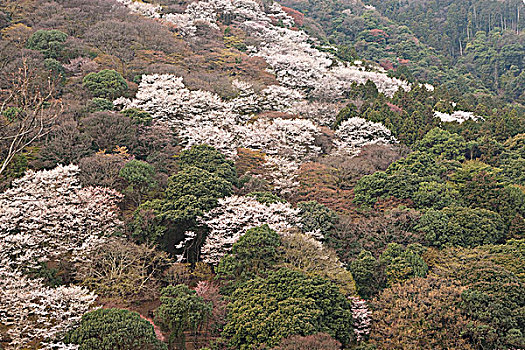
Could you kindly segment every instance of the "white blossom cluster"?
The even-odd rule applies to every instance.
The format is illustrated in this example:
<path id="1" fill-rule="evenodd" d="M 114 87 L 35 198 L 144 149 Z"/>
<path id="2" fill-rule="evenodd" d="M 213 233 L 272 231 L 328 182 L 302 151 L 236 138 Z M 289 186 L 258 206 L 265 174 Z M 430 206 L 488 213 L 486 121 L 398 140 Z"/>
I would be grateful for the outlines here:
<path id="1" fill-rule="evenodd" d="M 222 101 L 218 95 L 208 91 L 199 90 L 191 91 L 186 88 L 181 77 L 167 74 L 155 74 L 151 75 L 143 75 L 137 94 L 132 101 L 124 98 L 119 98 L 113 102 L 116 105 L 121 105 L 127 108 L 139 108 L 152 114 L 156 119 L 167 122 L 172 126 L 181 127 L 195 123 L 204 123 L 216 119 L 215 113 L 232 113 L 231 117 L 235 117 L 229 104 Z"/>
<path id="2" fill-rule="evenodd" d="M 282 195 L 285 196 L 289 195 L 300 184 L 297 180 L 299 167 L 299 163 L 280 156 L 266 156 L 264 166 L 266 175 L 265 177 L 273 187 L 273 189 Z"/>
<path id="3" fill-rule="evenodd" d="M 250 229 L 265 224 L 280 234 L 285 235 L 291 228 L 300 228 L 299 210 L 291 207 L 289 203 L 282 203 L 262 204 L 252 197 L 244 196 L 232 196 L 219 200 L 219 206 L 207 213 L 200 220 L 201 223 L 209 227 L 210 231 L 205 241 L 201 251 L 203 261 L 209 263 L 216 264 L 225 255 L 230 251 L 234 243 Z"/>
<path id="4" fill-rule="evenodd" d="M 235 158 L 238 147 L 263 151 L 267 156 L 267 176 L 276 191 L 284 195 L 292 190 L 298 184 L 295 180 L 300 164 L 320 156 L 322 151 L 317 141 L 321 135 L 320 126 L 314 121 L 321 119 L 325 125 L 333 123 L 338 105 L 333 103 L 309 102 L 300 91 L 286 87 L 273 85 L 256 92 L 251 84 L 241 81 L 232 81 L 237 93 L 235 97 L 225 100 L 213 92 L 200 90 L 192 91 L 186 88 L 181 78 L 173 75 L 144 75 L 134 100 L 119 98 L 114 103 L 125 108 L 137 108 L 147 111 L 158 121 L 166 123 L 175 129 L 182 142 L 187 148 L 198 144 L 209 144 L 231 158 Z M 339 151 L 352 155 L 361 147 L 370 143 L 395 141 L 388 130 L 380 124 L 368 122 L 360 118 L 354 118 L 342 124 L 335 134 L 334 143 Z M 255 117 L 258 113 L 274 111 L 292 114 L 305 114 L 311 118 Z M 325 119 L 318 118 L 321 114 L 333 116 Z"/>
<path id="5" fill-rule="evenodd" d="M 302 95 L 293 90 L 278 86 L 270 86 L 256 94 L 250 84 L 237 81 L 233 83 L 239 93 L 231 100 L 225 101 L 212 92 L 200 90 L 192 91 L 185 87 L 181 78 L 171 75 L 156 75 L 144 75 L 134 100 L 119 98 L 114 103 L 125 108 L 138 108 L 148 112 L 157 120 L 164 122 L 175 128 L 187 147 L 197 144 L 208 143 L 231 157 L 235 156 L 237 147 L 257 149 L 273 155 L 283 155 L 291 159 L 304 159 L 318 156 L 320 149 L 315 144 L 315 138 L 319 133 L 318 128 L 312 121 L 303 119 L 259 118 L 251 122 L 254 113 L 276 110 L 283 112 L 291 111 L 294 104 L 302 101 Z"/>
<path id="6" fill-rule="evenodd" d="M 156 18 L 161 18 L 161 13 L 162 9 L 160 5 L 156 5 L 139 1 L 129 0 L 115 0 L 130 9 L 131 12 L 139 14 L 147 17 Z"/>
<path id="7" fill-rule="evenodd" d="M 183 14 L 168 14 L 162 17 L 165 21 L 171 22 L 176 25 L 184 36 L 192 36 L 196 34 L 196 29 L 199 24 L 205 25 L 216 30 L 220 29 L 217 23 L 218 18 L 227 18 L 234 23 L 241 23 L 252 20 L 259 21 L 274 21 L 288 27 L 293 27 L 295 24 L 292 18 L 285 13 L 280 5 L 274 2 L 267 8 L 267 12 L 262 11 L 261 7 L 256 1 L 250 0 L 204 0 L 190 3 Z"/>
<path id="8" fill-rule="evenodd" d="M 350 297 L 353 322 L 354 330 L 358 342 L 364 340 L 370 334 L 372 318 L 372 313 L 368 307 L 366 301 L 356 297 Z"/>
<path id="9" fill-rule="evenodd" d="M 32 279 L 22 274 L 28 269 L 38 267 L 39 263 L 51 262 L 61 259 L 69 259 L 73 261 L 79 258 L 89 257 L 89 252 L 119 228 L 121 224 L 118 220 L 116 202 L 120 195 L 113 190 L 93 187 L 81 188 L 78 178 L 79 167 L 71 165 L 59 166 L 52 170 L 35 172 L 29 170 L 23 178 L 14 181 L 12 188 L 0 194 L 0 324 L 6 327 L 8 349 L 18 349 L 27 348 L 31 342 L 39 341 L 42 349 L 65 349 L 72 350 L 77 347 L 54 342 L 55 338 L 60 335 L 81 318 L 92 306 L 95 296 L 86 289 L 74 286 L 52 288 L 44 285 L 41 279 Z"/>
<path id="10" fill-rule="evenodd" d="M 475 114 L 471 112 L 461 111 L 456 111 L 451 114 L 444 113 L 437 111 L 434 112 L 434 117 L 438 118 L 443 122 L 457 122 L 460 124 L 468 120 L 478 121 L 479 120 L 483 120 L 483 117 L 475 115 Z"/>
<path id="11" fill-rule="evenodd" d="M 252 54 L 263 58 L 267 61 L 280 83 L 291 88 L 311 91 L 312 98 L 340 98 L 343 92 L 353 83 L 364 84 L 369 79 L 377 85 L 379 91 L 390 97 L 400 88 L 406 91 L 410 90 L 409 84 L 396 78 L 391 78 L 378 68 L 376 72 L 368 71 L 360 65 L 354 66 L 336 62 L 330 54 L 323 52 L 312 46 L 314 39 L 302 31 L 290 29 L 295 25 L 293 20 L 282 8 L 278 3 L 272 2 L 265 10 L 254 0 L 203 0 L 190 3 L 183 14 L 168 14 L 164 16 L 160 15 L 160 6 L 129 0 L 118 0 L 133 11 L 149 17 L 160 18 L 176 25 L 184 35 L 195 35 L 197 31 L 197 25 L 204 24 L 214 29 L 219 30 L 217 22 L 219 18 L 227 18 L 237 24 L 252 36 L 260 40 L 258 47 L 252 47 Z"/>
<path id="12" fill-rule="evenodd" d="M 240 147 L 261 150 L 270 155 L 278 155 L 286 158 L 290 160 L 306 160 L 315 157 L 321 153 L 321 148 L 315 144 L 315 139 L 320 132 L 317 126 L 309 120 L 303 119 L 287 119 L 277 118 L 273 119 L 259 118 L 252 123 L 249 123 L 241 128 L 240 143 Z"/>
<path id="13" fill-rule="evenodd" d="M 47 287 L 39 279 L 31 279 L 9 268 L 6 261 L 1 261 L 0 272 L 0 324 L 7 328 L 6 335 L 10 338 L 6 339 L 9 346 L 5 349 L 28 349 L 30 344 L 39 341 L 42 349 L 52 349 L 73 350 L 78 349 L 77 345 L 66 345 L 55 341 L 73 325 L 79 321 L 84 314 L 92 309 L 96 296 L 83 288 L 75 286 L 70 287 L 60 286 L 56 288 Z"/>
<path id="14" fill-rule="evenodd" d="M 79 167 L 72 166 L 59 166 L 52 170 L 35 172 L 30 171 L 22 178 L 14 181 L 13 187 L 0 194 L 0 259 L 16 267 L 36 267 L 40 263 L 52 260 L 60 256 L 69 256 L 73 259 L 95 246 L 117 230 L 120 225 L 117 215 L 116 201 L 120 196 L 115 190 L 91 187 L 80 188 L 78 177 Z"/>
<path id="15" fill-rule="evenodd" d="M 290 88 L 308 91 L 313 98 L 341 98 L 345 90 L 353 83 L 363 84 L 368 80 L 373 81 L 378 87 L 379 91 L 391 97 L 398 89 L 410 90 L 410 83 L 389 77 L 378 67 L 375 72 L 366 71 L 364 67 L 345 64 L 336 61 L 331 54 L 319 50 L 311 44 L 316 41 L 303 31 L 295 30 L 293 20 L 282 8 L 278 3 L 273 2 L 264 9 L 256 2 L 252 0 L 203 0 L 190 3 L 183 14 L 167 14 L 163 19 L 175 24 L 184 36 L 194 36 L 197 32 L 197 25 L 204 24 L 213 29 L 219 30 L 217 22 L 220 18 L 227 18 L 232 21 L 254 38 L 260 41 L 258 45 L 249 47 L 251 54 L 265 59 L 281 84 Z"/>
<path id="16" fill-rule="evenodd" d="M 334 142 L 337 147 L 339 152 L 353 152 L 357 151 L 362 147 L 369 144 L 382 143 L 397 143 L 396 139 L 392 135 L 390 130 L 380 123 L 374 123 L 358 117 L 353 117 L 343 122 L 336 131 L 337 138 Z"/>

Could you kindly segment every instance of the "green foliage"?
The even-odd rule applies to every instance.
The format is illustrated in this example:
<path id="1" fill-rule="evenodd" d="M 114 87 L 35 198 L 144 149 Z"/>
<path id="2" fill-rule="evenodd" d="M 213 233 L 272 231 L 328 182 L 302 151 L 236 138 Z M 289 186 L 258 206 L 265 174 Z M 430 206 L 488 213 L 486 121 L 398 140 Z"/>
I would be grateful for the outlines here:
<path id="1" fill-rule="evenodd" d="M 40 263 L 38 267 L 33 269 L 34 270 L 30 272 L 31 278 L 42 279 L 43 283 L 48 286 L 55 287 L 65 284 L 60 273 L 59 269 L 50 267 L 45 263 Z"/>
<path id="2" fill-rule="evenodd" d="M 443 159 L 462 161 L 465 157 L 464 157 L 466 145 L 465 140 L 460 136 L 438 128 L 434 128 L 427 133 L 424 137 L 415 144 L 415 148 L 416 150 L 433 154 Z"/>
<path id="3" fill-rule="evenodd" d="M 221 153 L 213 147 L 206 145 L 197 145 L 188 150 L 185 150 L 177 157 L 179 166 L 183 170 L 189 167 L 199 168 L 222 178 L 234 185 L 237 184 L 237 175 L 233 161 L 229 160 Z"/>
<path id="4" fill-rule="evenodd" d="M 168 185 L 166 191 L 166 199 L 168 212 L 165 216 L 175 219 L 181 218 L 186 219 L 201 215 L 205 212 L 213 208 L 217 205 L 217 199 L 230 195 L 232 192 L 232 186 L 230 182 L 215 174 L 194 166 L 188 166 L 168 179 Z"/>
<path id="5" fill-rule="evenodd" d="M 315 201 L 309 201 L 307 202 L 301 202 L 297 204 L 297 208 L 299 209 L 300 221 L 302 225 L 301 229 L 305 232 L 319 232 L 324 236 L 334 228 L 339 219 L 337 214 L 333 211 L 322 204 Z"/>
<path id="6" fill-rule="evenodd" d="M 22 177 L 25 173 L 29 166 L 29 161 L 33 158 L 27 154 L 16 154 L 8 165 L 3 173 L 0 177 L 0 182 L 4 180 L 10 180 Z"/>
<path id="7" fill-rule="evenodd" d="M 343 267 L 335 251 L 320 242 L 311 236 L 296 232 L 288 234 L 282 238 L 282 246 L 280 249 L 282 254 L 281 261 L 277 266 L 283 266 L 300 271 L 309 276 L 319 276 L 333 282 L 345 296 L 354 296 L 356 293 L 356 285 L 351 273 Z"/>
<path id="8" fill-rule="evenodd" d="M 155 170 L 153 166 L 143 161 L 133 159 L 126 163 L 119 173 L 119 176 L 123 178 L 129 184 L 125 190 L 125 193 L 131 196 L 139 206 L 142 201 L 142 197 L 150 190 L 156 187 L 155 174 Z"/>
<path id="9" fill-rule="evenodd" d="M 159 244 L 161 248 L 171 253 L 175 252 L 175 245 L 183 239 L 184 232 L 197 225 L 196 219 L 207 211 L 212 209 L 218 204 L 218 199 L 230 195 L 232 191 L 232 184 L 223 178 L 207 171 L 193 166 L 188 166 L 169 178 L 165 194 L 165 198 L 148 201 L 140 205 L 135 212 L 131 229 L 133 237 L 139 242 L 151 242 Z"/>
<path id="10" fill-rule="evenodd" d="M 278 248 L 281 244 L 281 237 L 266 225 L 254 228 L 250 229 L 232 246 L 232 253 L 222 258 L 217 269 L 217 276 L 223 278 L 234 278 L 237 280 L 245 280 L 260 275 L 264 275 L 267 269 L 276 263 L 279 257 Z"/>
<path id="11" fill-rule="evenodd" d="M 155 170 L 153 166 L 145 162 L 137 160 L 131 160 L 126 163 L 122 169 L 120 170 L 119 175 L 132 185 L 138 186 L 155 187 L 155 182 L 154 178 L 155 174 Z"/>
<path id="12" fill-rule="evenodd" d="M 458 203 L 459 199 L 459 193 L 450 183 L 441 183 L 434 181 L 430 182 L 423 182 L 419 184 L 419 188 L 414 194 L 412 198 L 416 208 L 425 208 L 442 209 L 445 207 L 451 206 Z"/>
<path id="13" fill-rule="evenodd" d="M 405 249 L 400 245 L 392 242 L 381 255 L 379 260 L 385 269 L 385 273 L 387 281 L 387 285 L 392 285 L 396 283 L 403 282 L 411 278 L 418 277 L 426 277 L 429 268 L 420 255 L 425 249 L 419 245 L 410 245 Z"/>
<path id="14" fill-rule="evenodd" d="M 150 244 L 154 243 L 157 244 L 161 244 L 161 248 L 167 250 L 168 246 L 162 246 L 162 241 L 168 229 L 168 222 L 165 222 L 162 218 L 162 212 L 165 201 L 158 199 L 150 200 L 140 205 L 134 213 L 130 229 L 132 237 L 136 242 L 141 244 L 145 243 Z"/>
<path id="15" fill-rule="evenodd" d="M 474 343 L 485 349 L 510 349 L 525 345 L 523 337 L 525 326 L 523 311 L 525 307 L 525 271 L 524 267 L 525 249 L 524 240 L 511 240 L 505 244 L 483 246 L 471 249 L 459 248 L 450 248 L 438 253 L 432 262 L 435 272 L 448 279 L 457 279 L 464 287 L 461 297 L 460 309 L 471 319 L 465 330 L 465 334 Z"/>
<path id="16" fill-rule="evenodd" d="M 457 207 L 451 207 L 440 210 L 429 209 L 422 217 L 416 229 L 421 230 L 424 234 L 429 244 L 437 247 L 450 246 L 474 247 L 479 245 L 499 243 L 503 241 L 505 237 L 505 225 L 500 215 L 494 212 L 484 209 Z"/>
<path id="17" fill-rule="evenodd" d="M 206 302 L 193 291 L 185 285 L 180 284 L 176 286 L 168 286 L 161 291 L 161 305 L 155 310 L 155 323 L 160 326 L 162 330 L 170 332 L 170 347 L 176 341 L 180 342 L 183 349 L 185 349 L 185 331 L 189 331 L 195 334 L 204 325 L 211 314 L 212 310 L 212 305 Z"/>
<path id="18" fill-rule="evenodd" d="M 61 57 L 64 47 L 64 43 L 68 37 L 67 34 L 62 32 L 58 30 L 39 30 L 32 34 L 27 43 L 27 48 L 40 51 L 47 58 L 51 58 L 56 59 Z"/>
<path id="19" fill-rule="evenodd" d="M 412 153 L 407 157 L 391 164 L 387 170 L 383 172 L 377 172 L 371 175 L 363 176 L 357 183 L 354 189 L 355 196 L 354 201 L 357 204 L 372 206 L 379 198 L 385 198 L 394 197 L 398 199 L 412 199 L 422 184 L 430 182 L 443 182 L 443 178 L 447 171 L 448 165 L 437 160 L 430 154 L 416 151 Z"/>
<path id="20" fill-rule="evenodd" d="M 503 279 L 499 281 L 479 281 L 473 286 L 462 293 L 462 307 L 469 316 L 474 319 L 483 323 L 483 325 L 470 325 L 467 329 L 467 333 L 474 338 L 477 343 L 482 345 L 484 349 L 509 349 L 525 345 L 525 338 L 523 334 L 525 330 L 525 323 L 523 319 L 523 313 L 525 310 L 525 299 L 523 296 L 525 292 L 525 286 L 515 281 Z M 489 272 L 484 269 L 484 273 Z"/>
<path id="21" fill-rule="evenodd" d="M 270 192 L 252 192 L 247 194 L 247 196 L 252 197 L 253 197 L 259 202 L 262 204 L 268 204 L 283 203 L 287 202 L 285 200 Z"/>
<path id="22" fill-rule="evenodd" d="M 141 318 L 138 313 L 126 310 L 114 309 L 100 309 L 85 314 L 77 327 L 66 334 L 64 341 L 67 344 L 78 344 L 80 350 L 111 350 L 115 349 L 138 350 L 163 350 L 167 349 L 166 345 L 161 342 L 157 339 L 152 325 L 147 321 Z"/>
<path id="23" fill-rule="evenodd" d="M 320 277 L 308 277 L 301 273 L 284 268 L 274 272 L 269 273 L 266 279 L 258 277 L 247 282 L 233 293 L 228 316 L 229 323 L 224 327 L 223 336 L 230 338 L 230 345 L 235 349 L 248 349 L 259 344 L 265 344 L 270 347 L 278 345 L 281 339 L 294 335 L 307 335 L 323 332 L 327 333 L 345 345 L 351 342 L 353 333 L 349 300 L 341 295 L 334 284 Z"/>
<path id="24" fill-rule="evenodd" d="M 358 294 L 362 297 L 368 299 L 375 295 L 384 288 L 417 277 L 426 277 L 429 268 L 422 258 L 425 248 L 418 244 L 411 244 L 406 247 L 396 243 L 390 243 L 380 256 L 379 259 L 375 259 L 373 255 L 368 251 L 364 250 L 350 264 L 349 268 L 356 283 Z"/>
<path id="25" fill-rule="evenodd" d="M 12 122 L 19 118 L 19 116 L 23 113 L 23 109 L 18 107 L 6 107 L 2 112 L 2 116 L 7 119 L 8 122 Z"/>
<path id="26" fill-rule="evenodd" d="M 131 119 L 137 124 L 139 124 L 147 126 L 151 125 L 153 119 L 151 115 L 147 112 L 136 108 L 132 108 L 121 111 L 122 114 Z"/>
<path id="27" fill-rule="evenodd" d="M 379 261 L 376 260 L 369 251 L 365 251 L 363 250 L 355 260 L 351 262 L 349 267 L 356 284 L 357 292 L 362 298 L 367 298 L 367 299 L 376 294 L 381 286 L 380 265 Z"/>
<path id="28" fill-rule="evenodd" d="M 359 113 L 357 107 L 352 103 L 350 103 L 337 114 L 335 123 L 333 127 L 335 129 L 345 121 L 351 118 L 355 117 L 359 117 Z"/>
<path id="29" fill-rule="evenodd" d="M 455 182 L 455 186 L 459 192 L 461 200 L 464 206 L 486 209 L 497 212 L 502 217 L 505 222 L 507 230 L 514 231 L 524 224 L 523 217 L 525 214 L 525 193 L 518 187 L 505 183 L 505 179 L 501 176 L 501 169 L 490 167 L 489 165 L 479 162 L 466 162 L 460 169 L 451 175 L 451 179 Z"/>
<path id="30" fill-rule="evenodd" d="M 93 96 L 113 100 L 122 95 L 128 88 L 128 86 L 121 74 L 114 70 L 105 69 L 96 73 L 90 73 L 83 78 L 83 86 L 91 92 Z"/>
<path id="31" fill-rule="evenodd" d="M 92 112 L 105 111 L 111 111 L 115 108 L 112 102 L 104 98 L 94 97 L 90 102 L 89 110 Z"/>

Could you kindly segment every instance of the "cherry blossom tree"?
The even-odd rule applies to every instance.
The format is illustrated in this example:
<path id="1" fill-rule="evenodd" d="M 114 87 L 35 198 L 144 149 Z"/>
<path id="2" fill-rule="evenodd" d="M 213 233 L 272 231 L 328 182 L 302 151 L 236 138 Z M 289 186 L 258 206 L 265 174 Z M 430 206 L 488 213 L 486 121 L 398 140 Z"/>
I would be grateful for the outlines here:
<path id="1" fill-rule="evenodd" d="M 370 333 L 372 319 L 371 317 L 372 313 L 369 309 L 365 300 L 355 297 L 350 297 L 353 322 L 354 330 L 358 342 L 365 340 Z"/>
<path id="2" fill-rule="evenodd" d="M 6 333 L 9 349 L 20 349 L 27 348 L 28 344 L 38 341 L 44 349 L 74 349 L 54 341 L 59 336 L 91 309 L 96 296 L 85 289 L 74 286 L 61 286 L 54 288 L 44 285 L 42 280 L 30 278 L 23 273 L 44 263 L 67 259 L 74 261 L 78 259 L 89 259 L 90 252 L 118 230 L 121 224 L 118 219 L 116 202 L 121 196 L 111 189 L 92 187 L 82 188 L 78 178 L 79 168 L 73 165 L 35 172 L 30 170 L 23 178 L 14 181 L 12 187 L 0 195 L 0 324 L 6 327 Z"/>
<path id="3" fill-rule="evenodd" d="M 13 187 L 0 195 L 0 258 L 15 267 L 35 267 L 40 263 L 50 261 L 59 257 L 69 256 L 73 259 L 95 246 L 117 230 L 122 223 L 118 220 L 116 202 L 121 196 L 115 190 L 93 187 L 81 188 L 78 178 L 79 168 L 73 165 L 68 166 L 59 166 L 54 169 L 36 172 L 30 171 L 22 178 L 14 181 Z"/>
<path id="4" fill-rule="evenodd" d="M 161 18 L 161 14 L 162 8 L 160 5 L 156 5 L 140 1 L 128 0 L 116 0 L 116 1 L 129 8 L 131 12 L 143 15 L 144 16 L 154 18 Z"/>
<path id="5" fill-rule="evenodd" d="M 358 117 L 353 117 L 343 122 L 336 131 L 336 139 L 334 142 L 340 152 L 354 151 L 365 145 L 379 143 L 397 143 L 390 130 L 380 123 L 374 123 Z"/>
<path id="6" fill-rule="evenodd" d="M 398 89 L 410 90 L 410 83 L 394 78 L 388 77 L 385 71 L 376 66 L 373 71 L 367 70 L 361 65 L 339 63 L 333 55 L 319 50 L 311 44 L 317 41 L 303 31 L 291 29 L 295 26 L 294 20 L 275 1 L 264 8 L 254 1 L 250 0 L 204 0 L 191 3 L 183 14 L 166 15 L 164 19 L 176 24 L 184 36 L 194 36 L 197 32 L 196 28 L 197 24 L 204 24 L 215 30 L 219 29 L 217 22 L 219 18 L 228 18 L 254 38 L 258 39 L 258 44 L 249 48 L 252 55 L 264 58 L 267 62 L 280 83 L 284 86 L 305 91 L 309 91 L 310 97 L 327 99 L 334 98 L 341 98 L 344 91 L 353 83 L 363 84 L 370 80 L 374 82 L 379 91 L 391 97 Z"/>
<path id="7" fill-rule="evenodd" d="M 443 122 L 457 122 L 460 124 L 468 120 L 478 121 L 480 120 L 484 120 L 484 118 L 480 116 L 478 116 L 471 112 L 461 111 L 455 111 L 451 114 L 439 112 L 440 111 L 435 111 L 434 113 L 434 117 L 438 118 Z"/>
<path id="8" fill-rule="evenodd" d="M 290 230 L 294 228 L 300 228 L 300 220 L 298 210 L 293 208 L 287 203 L 282 203 L 262 204 L 252 197 L 233 196 L 219 200 L 219 206 L 207 213 L 201 218 L 200 222 L 208 227 L 210 231 L 201 250 L 202 258 L 204 262 L 216 264 L 224 255 L 228 253 L 233 245 L 239 238 L 245 234 L 248 229 L 266 224 L 273 230 L 284 235 Z"/>
<path id="9" fill-rule="evenodd" d="M 78 348 L 65 345 L 56 340 L 73 325 L 80 320 L 83 314 L 91 310 L 96 297 L 86 289 L 75 286 L 68 287 L 62 286 L 55 288 L 47 287 L 39 279 L 31 279 L 8 267 L 8 262 L 4 260 L 0 267 L 0 325 L 7 328 L 5 334 L 0 331 L 0 339 L 8 344 L 7 349 L 26 349 L 31 344 L 39 343 L 42 349 L 68 349 L 72 350 Z"/>
<path id="10" fill-rule="evenodd" d="M 260 118 L 253 122 L 239 129 L 240 146 L 246 148 L 261 150 L 270 155 L 278 155 L 293 160 L 304 160 L 313 158 L 317 156 L 321 153 L 321 148 L 316 145 L 316 138 L 320 133 L 319 129 L 313 122 L 303 119 L 286 119 L 278 118 L 272 119 Z"/>
<path id="11" fill-rule="evenodd" d="M 280 156 L 265 156 L 266 163 L 264 164 L 264 168 L 266 171 L 264 177 L 269 180 L 270 184 L 273 186 L 273 190 L 279 193 L 283 196 L 289 195 L 300 184 L 297 180 L 300 165 L 299 163 Z"/>

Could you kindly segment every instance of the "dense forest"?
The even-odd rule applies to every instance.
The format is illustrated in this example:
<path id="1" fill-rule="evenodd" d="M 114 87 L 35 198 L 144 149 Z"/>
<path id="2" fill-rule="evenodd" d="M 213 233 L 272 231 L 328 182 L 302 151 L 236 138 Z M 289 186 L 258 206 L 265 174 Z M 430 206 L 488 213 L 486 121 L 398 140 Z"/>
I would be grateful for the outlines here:
<path id="1" fill-rule="evenodd" d="M 1 0 L 0 5 L 0 349 L 109 350 L 226 350 L 525 349 L 525 0 Z"/>

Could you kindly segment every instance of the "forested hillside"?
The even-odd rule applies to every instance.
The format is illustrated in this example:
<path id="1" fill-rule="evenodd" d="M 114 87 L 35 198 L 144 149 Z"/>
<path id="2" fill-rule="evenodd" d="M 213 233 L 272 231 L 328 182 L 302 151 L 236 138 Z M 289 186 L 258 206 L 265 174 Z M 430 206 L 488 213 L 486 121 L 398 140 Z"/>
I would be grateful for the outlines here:
<path id="1" fill-rule="evenodd" d="M 314 22 L 305 21 L 305 29 L 315 36 L 340 47 L 343 52 L 378 62 L 387 69 L 396 68 L 396 75 L 409 80 L 417 79 L 439 84 L 465 92 L 484 93 L 504 97 L 508 101 L 523 100 L 525 82 L 523 74 L 525 39 L 524 35 L 525 19 L 522 13 L 524 6 L 522 0 L 488 1 L 458 1 L 450 0 L 422 1 L 391 0 L 347 1 L 307 1 L 283 0 L 284 5 L 293 7 L 311 16 Z"/>
<path id="2" fill-rule="evenodd" d="M 126 350 L 159 349 L 241 350 L 430 349 L 525 349 L 525 3 L 518 1 L 400 0 L 393 1 L 357 0 L 154 0 L 4 0 L 0 2 L 0 349 Z"/>

